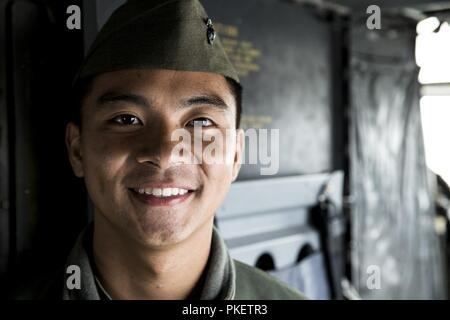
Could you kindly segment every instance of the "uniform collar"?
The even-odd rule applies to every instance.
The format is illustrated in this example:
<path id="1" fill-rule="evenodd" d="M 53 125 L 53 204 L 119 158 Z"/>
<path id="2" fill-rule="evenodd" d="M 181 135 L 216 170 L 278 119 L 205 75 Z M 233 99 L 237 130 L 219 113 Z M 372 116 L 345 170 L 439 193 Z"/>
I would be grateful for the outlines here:
<path id="1" fill-rule="evenodd" d="M 66 262 L 65 270 L 72 265 L 78 266 L 80 269 L 80 279 L 81 289 L 68 289 L 66 283 L 68 274 L 65 275 L 63 286 L 63 300 L 100 300 L 100 296 L 96 285 L 95 276 L 93 269 L 93 264 L 91 264 L 91 256 L 90 251 L 92 247 L 93 224 L 89 224 L 80 234 Z"/>
<path id="2" fill-rule="evenodd" d="M 233 300 L 235 295 L 235 288 L 236 276 L 235 267 L 224 241 L 215 227 L 213 229 L 211 248 L 209 260 L 205 270 L 206 273 L 205 284 L 201 292 L 200 299 L 203 300 Z"/>
<path id="3" fill-rule="evenodd" d="M 215 227 L 213 230 L 211 248 L 210 254 L 204 276 L 204 284 L 200 291 L 200 300 L 231 300 L 235 298 L 236 282 L 236 276 L 234 263 L 230 256 L 224 241 Z M 94 270 L 94 266 L 92 258 L 92 252 L 93 226 L 91 223 L 80 235 L 67 260 L 65 270 L 71 265 L 79 266 L 81 273 L 81 289 L 68 289 L 66 284 L 68 273 L 64 279 L 63 296 L 63 300 L 99 300 L 108 296 L 106 292 L 102 291 L 101 284 L 97 283 Z"/>

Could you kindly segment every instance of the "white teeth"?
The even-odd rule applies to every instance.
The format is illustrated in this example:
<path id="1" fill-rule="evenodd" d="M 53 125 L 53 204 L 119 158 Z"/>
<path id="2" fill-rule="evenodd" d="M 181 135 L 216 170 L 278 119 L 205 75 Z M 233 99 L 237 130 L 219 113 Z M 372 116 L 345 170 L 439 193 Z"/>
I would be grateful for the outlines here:
<path id="1" fill-rule="evenodd" d="M 152 191 L 152 194 L 155 196 L 162 196 L 163 189 L 158 188 L 154 188 Z"/>
<path id="2" fill-rule="evenodd" d="M 143 194 L 151 195 L 159 197 L 167 197 L 186 194 L 189 191 L 185 189 L 175 188 L 148 188 L 144 189 L 140 188 L 142 189 L 135 189 L 138 193 Z"/>

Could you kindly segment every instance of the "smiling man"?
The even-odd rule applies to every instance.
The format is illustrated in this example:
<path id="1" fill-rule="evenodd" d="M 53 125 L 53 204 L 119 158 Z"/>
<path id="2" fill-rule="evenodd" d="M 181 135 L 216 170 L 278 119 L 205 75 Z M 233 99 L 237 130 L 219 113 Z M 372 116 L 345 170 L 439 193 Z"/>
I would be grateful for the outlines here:
<path id="1" fill-rule="evenodd" d="M 35 292 L 38 298 L 94 299 L 302 299 L 302 295 L 263 272 L 231 259 L 223 240 L 213 225 L 214 215 L 238 174 L 244 145 L 244 133 L 239 127 L 241 108 L 241 89 L 238 78 L 215 34 L 214 26 L 199 2 L 194 0 L 138 1 L 129 1 L 114 13 L 98 35 L 76 79 L 75 88 L 78 105 L 73 121 L 67 125 L 66 142 L 70 161 L 75 175 L 83 178 L 94 207 L 94 222 L 83 231 L 68 258 L 66 268 L 75 266 L 80 277 L 78 285 L 72 286 L 78 274 L 66 273 L 41 287 Z M 212 142 L 216 143 L 212 159 L 227 159 L 231 161 L 206 161 L 204 151 Z M 190 139 L 174 139 L 174 133 L 182 130 Z"/>

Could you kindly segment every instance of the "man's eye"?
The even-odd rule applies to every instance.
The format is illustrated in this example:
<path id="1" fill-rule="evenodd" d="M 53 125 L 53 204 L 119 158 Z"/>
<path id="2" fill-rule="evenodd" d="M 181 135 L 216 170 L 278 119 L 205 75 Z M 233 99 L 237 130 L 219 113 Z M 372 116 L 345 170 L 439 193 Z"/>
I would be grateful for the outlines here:
<path id="1" fill-rule="evenodd" d="M 201 127 L 209 127 L 214 125 L 214 124 L 210 119 L 206 118 L 197 118 L 192 120 L 187 123 L 187 126 L 192 127 L 196 126 Z"/>
<path id="2" fill-rule="evenodd" d="M 135 116 L 127 114 L 123 114 L 125 115 L 120 115 L 112 119 L 113 122 L 122 125 L 138 125 L 143 123 Z"/>

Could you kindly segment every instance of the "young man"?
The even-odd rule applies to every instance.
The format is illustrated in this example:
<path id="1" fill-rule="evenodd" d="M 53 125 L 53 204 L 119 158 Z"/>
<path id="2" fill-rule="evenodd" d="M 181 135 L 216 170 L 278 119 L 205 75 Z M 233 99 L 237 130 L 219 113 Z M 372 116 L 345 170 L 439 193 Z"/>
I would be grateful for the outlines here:
<path id="1" fill-rule="evenodd" d="M 66 270 L 80 271 L 79 286 L 71 286 L 71 271 L 35 290 L 37 298 L 93 299 L 302 299 L 301 295 L 263 272 L 231 259 L 223 241 L 213 226 L 214 214 L 224 199 L 232 182 L 238 176 L 245 135 L 239 126 L 241 96 L 239 80 L 215 32 L 213 25 L 198 0 L 135 1 L 127 2 L 113 14 L 97 37 L 76 79 L 80 102 L 79 117 L 67 125 L 66 138 L 69 158 L 75 175 L 83 179 L 95 209 L 93 223 L 83 232 L 68 258 Z M 216 150 L 206 159 L 205 152 L 213 141 Z M 178 133 L 190 139 L 179 139 Z"/>

